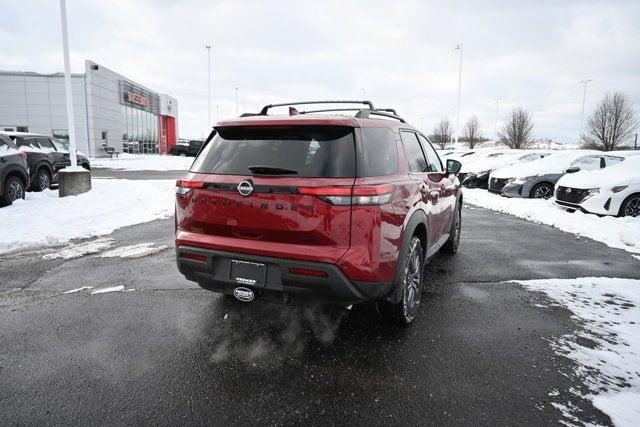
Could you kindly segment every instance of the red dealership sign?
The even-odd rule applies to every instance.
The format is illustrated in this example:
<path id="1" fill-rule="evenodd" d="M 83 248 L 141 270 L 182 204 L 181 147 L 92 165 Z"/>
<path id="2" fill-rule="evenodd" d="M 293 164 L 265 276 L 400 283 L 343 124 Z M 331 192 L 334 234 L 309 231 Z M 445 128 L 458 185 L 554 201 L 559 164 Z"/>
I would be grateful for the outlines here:
<path id="1" fill-rule="evenodd" d="M 127 91 L 127 97 L 129 102 L 146 107 L 150 107 L 150 103 L 148 98 L 138 94 L 133 93 L 129 91 Z"/>

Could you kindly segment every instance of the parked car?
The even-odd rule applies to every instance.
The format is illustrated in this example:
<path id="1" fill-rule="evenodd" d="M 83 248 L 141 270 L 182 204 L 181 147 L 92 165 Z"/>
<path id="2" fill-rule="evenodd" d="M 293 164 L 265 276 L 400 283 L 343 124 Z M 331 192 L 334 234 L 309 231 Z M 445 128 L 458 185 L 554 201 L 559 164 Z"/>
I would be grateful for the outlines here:
<path id="1" fill-rule="evenodd" d="M 494 170 L 511 165 L 529 162 L 545 157 L 548 153 L 547 151 L 533 150 L 512 150 L 509 152 L 502 152 L 472 161 L 468 163 L 464 162 L 460 175 L 465 177 L 461 184 L 468 188 L 477 188 L 488 189 L 489 174 Z"/>
<path id="2" fill-rule="evenodd" d="M 29 172 L 27 162 L 27 155 L 19 150 L 8 136 L 0 134 L 0 206 L 7 206 L 19 199 L 24 199 L 26 189 L 29 185 Z"/>
<path id="3" fill-rule="evenodd" d="M 462 195 L 456 174 L 461 164 L 450 159 L 445 168 L 426 137 L 394 113 L 375 109 L 371 106 L 360 110 L 354 116 L 306 114 L 290 109 L 290 116 L 268 116 L 269 105 L 259 114 L 220 122 L 186 175 L 176 183 L 176 247 L 178 268 L 187 279 L 198 282 L 203 288 L 233 296 L 243 302 L 261 298 L 284 303 L 349 305 L 374 300 L 383 318 L 404 324 L 414 321 L 421 302 L 424 263 L 439 250 L 452 254 L 458 249 L 461 226 Z"/>
<path id="4" fill-rule="evenodd" d="M 59 170 L 70 165 L 69 150 L 68 145 L 54 138 L 49 136 L 30 133 L 14 132 L 6 133 L 20 150 L 26 153 L 30 172 L 30 179 L 31 185 L 28 190 L 35 191 L 41 191 L 47 189 L 53 184 L 57 182 L 57 174 Z M 90 163 L 87 157 L 76 151 L 78 165 L 90 171 Z"/>
<path id="5" fill-rule="evenodd" d="M 205 141 L 192 140 L 185 142 L 179 142 L 171 147 L 169 151 L 170 154 L 180 156 L 191 156 L 195 157 L 199 152 L 201 148 Z"/>
<path id="6" fill-rule="evenodd" d="M 564 208 L 602 215 L 628 216 L 635 217 L 640 216 L 640 156 L 632 156 L 617 164 L 602 170 L 583 171 L 563 176 L 557 183 L 554 202 Z"/>
<path id="7" fill-rule="evenodd" d="M 508 197 L 541 198 L 547 199 L 553 196 L 555 183 L 566 173 L 571 173 L 583 170 L 597 170 L 621 162 L 625 157 L 606 154 L 600 151 L 584 150 L 573 150 L 569 151 L 562 151 L 553 153 L 541 159 L 522 164 L 517 164 L 498 169 L 490 174 L 489 190 Z"/>

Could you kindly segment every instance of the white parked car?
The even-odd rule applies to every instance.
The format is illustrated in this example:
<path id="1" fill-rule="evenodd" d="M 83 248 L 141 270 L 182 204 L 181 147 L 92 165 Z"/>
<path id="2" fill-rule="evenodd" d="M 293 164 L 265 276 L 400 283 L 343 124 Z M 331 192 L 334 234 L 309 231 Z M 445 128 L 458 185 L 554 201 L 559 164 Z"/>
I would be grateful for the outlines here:
<path id="1" fill-rule="evenodd" d="M 613 166 L 604 169 L 591 171 L 583 171 L 563 176 L 557 183 L 554 202 L 562 207 L 602 215 L 629 216 L 636 217 L 640 216 L 640 156 L 629 156 L 623 161 Z"/>
<path id="2" fill-rule="evenodd" d="M 459 175 L 463 185 L 469 188 L 479 188 L 488 189 L 489 174 L 494 170 L 511 165 L 528 162 L 539 159 L 547 155 L 549 151 L 537 150 L 510 150 L 489 154 L 485 157 L 476 158 L 467 163 L 463 163 L 461 171 Z"/>

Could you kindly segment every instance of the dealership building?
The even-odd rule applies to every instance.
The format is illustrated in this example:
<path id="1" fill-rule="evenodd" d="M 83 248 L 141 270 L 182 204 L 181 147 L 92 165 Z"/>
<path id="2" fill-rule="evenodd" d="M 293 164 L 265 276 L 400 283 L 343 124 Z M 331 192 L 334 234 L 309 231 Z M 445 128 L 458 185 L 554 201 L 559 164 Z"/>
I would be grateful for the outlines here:
<path id="1" fill-rule="evenodd" d="M 97 63 L 86 60 L 84 74 L 72 74 L 72 84 L 76 142 L 78 150 L 92 157 L 102 157 L 106 155 L 105 147 L 112 147 L 119 152 L 142 153 L 164 153 L 177 142 L 178 130 L 178 104 L 176 99 L 166 94 L 156 92 Z M 68 140 L 68 130 L 64 78 L 64 73 L 46 74 L 22 71 L 0 71 L 0 131 L 20 131 L 50 135 L 62 140 Z"/>

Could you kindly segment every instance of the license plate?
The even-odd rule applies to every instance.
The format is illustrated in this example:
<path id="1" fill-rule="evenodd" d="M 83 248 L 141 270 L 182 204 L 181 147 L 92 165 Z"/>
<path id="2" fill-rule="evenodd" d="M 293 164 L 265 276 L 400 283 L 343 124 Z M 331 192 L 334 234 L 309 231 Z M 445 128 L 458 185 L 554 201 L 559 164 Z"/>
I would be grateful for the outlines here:
<path id="1" fill-rule="evenodd" d="M 230 279 L 239 284 L 253 286 L 264 286 L 266 273 L 266 264 L 261 263 L 237 260 L 231 260 L 231 264 Z"/>

